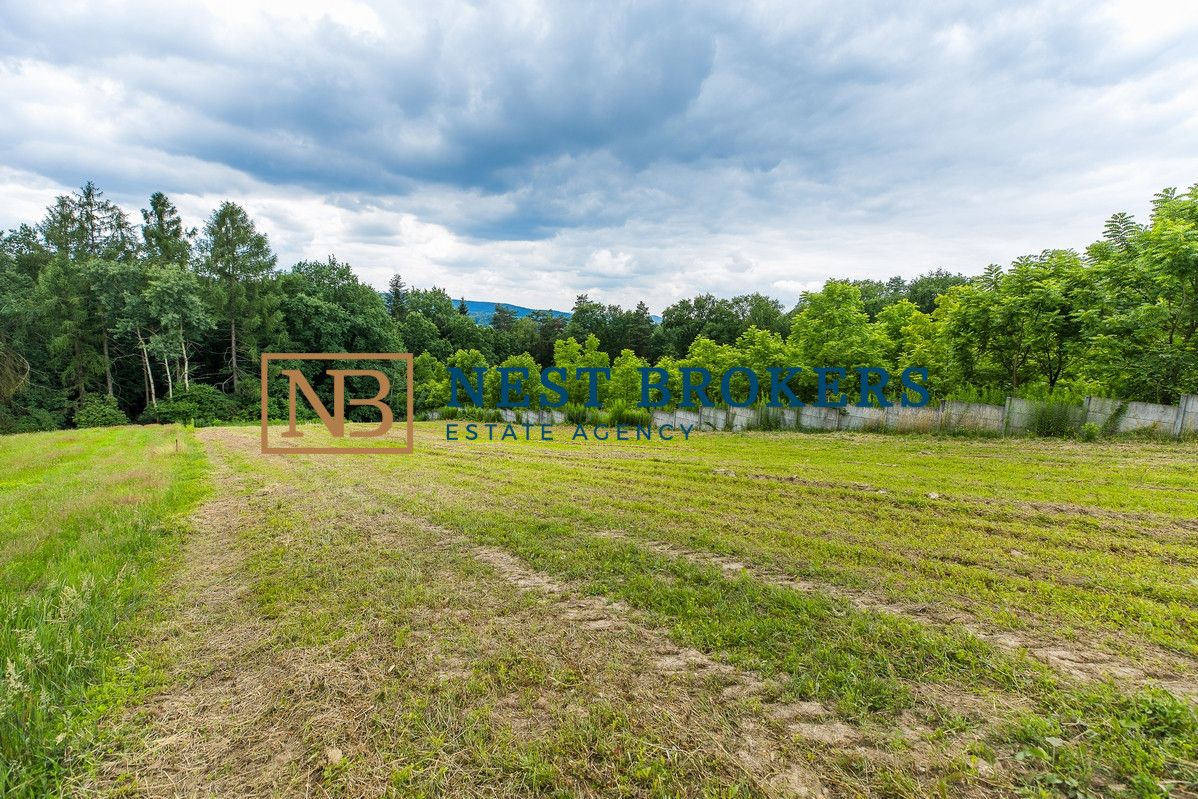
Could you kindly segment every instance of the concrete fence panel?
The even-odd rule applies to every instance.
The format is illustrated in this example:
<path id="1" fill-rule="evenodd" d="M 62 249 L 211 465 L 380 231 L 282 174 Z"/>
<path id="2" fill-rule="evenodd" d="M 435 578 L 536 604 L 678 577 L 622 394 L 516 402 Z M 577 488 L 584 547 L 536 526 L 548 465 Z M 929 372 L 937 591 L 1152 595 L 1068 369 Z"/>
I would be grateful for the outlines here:
<path id="1" fill-rule="evenodd" d="M 941 428 L 945 430 L 965 430 L 1002 433 L 1005 413 L 1005 407 L 950 400 L 944 403 Z"/>
<path id="2" fill-rule="evenodd" d="M 1118 428 L 1119 432 L 1127 432 L 1139 430 L 1158 430 L 1163 432 L 1172 433 L 1178 411 L 1178 407 L 1141 402 L 1129 402 L 1125 412 L 1120 420 Z"/>
<path id="3" fill-rule="evenodd" d="M 1177 409 L 1173 433 L 1175 437 L 1191 432 L 1198 432 L 1198 395 L 1192 394 L 1182 395 Z"/>
<path id="4" fill-rule="evenodd" d="M 840 428 L 840 414 L 838 409 L 809 406 L 802 407 L 799 411 L 799 423 L 802 428 L 818 430 L 836 430 Z"/>
<path id="5" fill-rule="evenodd" d="M 885 430 L 886 426 L 886 415 L 884 409 L 872 407 L 858 407 L 850 405 L 845 408 L 841 420 L 841 429 L 871 431 Z"/>
<path id="6" fill-rule="evenodd" d="M 903 432 L 936 432 L 940 427 L 942 411 L 942 403 L 936 403 L 922 408 L 906 407 L 896 404 L 886 409 L 886 425 L 888 429 Z"/>

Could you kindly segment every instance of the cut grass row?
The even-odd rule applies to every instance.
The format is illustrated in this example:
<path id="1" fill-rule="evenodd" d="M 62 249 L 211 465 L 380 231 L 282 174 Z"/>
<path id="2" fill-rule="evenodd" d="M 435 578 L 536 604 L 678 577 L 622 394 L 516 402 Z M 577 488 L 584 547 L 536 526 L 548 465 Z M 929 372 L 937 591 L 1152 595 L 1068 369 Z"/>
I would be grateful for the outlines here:
<path id="1" fill-rule="evenodd" d="M 662 448 L 624 446 L 578 458 L 579 446 L 498 445 L 469 449 L 428 440 L 421 460 L 403 464 L 404 472 L 420 468 L 422 477 L 449 486 L 495 477 L 496 501 L 537 508 L 538 515 L 610 526 L 637 535 L 751 559 L 798 576 L 856 588 L 881 588 L 897 598 L 964 609 L 991 623 L 1011 627 L 1049 625 L 1066 635 L 1074 630 L 1108 642 L 1113 649 L 1152 645 L 1198 657 L 1198 562 L 1190 513 L 1198 515 L 1198 502 L 1179 497 L 1147 516 L 1104 512 L 1100 497 L 1087 503 L 1048 509 L 1027 505 L 1020 495 L 1037 494 L 1037 484 L 1058 482 L 1077 469 L 1075 452 L 1042 458 L 1039 472 L 1027 472 L 1017 452 L 1002 442 L 957 443 L 963 450 L 1000 446 L 1024 479 L 1007 478 L 1012 497 L 1006 503 L 979 497 L 960 484 L 955 471 L 963 455 L 948 458 L 890 451 L 895 437 L 873 437 L 872 463 L 904 458 L 904 468 L 892 474 L 870 474 L 865 465 L 837 480 L 845 467 L 826 437 L 809 437 L 827 448 L 803 454 L 776 437 L 709 436 L 697 439 L 674 459 Z M 1168 463 L 1161 453 L 1149 479 L 1112 458 L 1103 472 L 1091 463 L 1084 468 L 1112 499 L 1140 493 L 1154 495 L 1178 473 L 1198 476 L 1189 450 L 1176 450 Z M 564 488 L 542 504 L 534 489 L 552 480 Z M 861 454 L 862 442 L 855 436 L 847 440 Z"/>
<path id="2" fill-rule="evenodd" d="M 105 682 L 112 676 L 136 610 L 152 597 L 161 569 L 182 532 L 177 514 L 193 506 L 203 493 L 205 460 L 197 444 L 188 435 L 166 428 L 124 428 L 0 437 L 0 461 L 5 465 L 0 484 L 0 663 L 5 671 L 0 679 L 0 796 L 45 796 L 60 793 L 73 754 L 90 734 L 91 725 L 115 697 Z"/>
<path id="3" fill-rule="evenodd" d="M 500 793 L 753 796 L 764 788 L 704 740 L 703 725 L 727 725 L 719 692 L 671 719 L 663 684 L 635 669 L 635 646 L 609 635 L 620 653 L 589 653 L 520 592 L 502 591 L 476 562 L 437 545 L 440 529 L 505 551 L 578 591 L 622 602 L 681 644 L 766 675 L 786 675 L 787 697 L 825 702 L 877 741 L 914 711 L 946 740 L 971 741 L 967 754 L 994 760 L 1029 794 L 1183 794 L 1198 784 L 1198 723 L 1192 706 L 1160 690 L 1074 682 L 1025 657 L 996 649 L 955 627 L 917 622 L 675 557 L 651 546 L 658 541 L 725 555 L 802 577 L 964 608 L 979 618 L 1057 635 L 1070 625 L 1083 635 L 1192 653 L 1195 573 L 1190 523 L 1192 452 L 1153 445 L 1051 445 L 864 436 L 703 435 L 686 445 L 448 444 L 424 424 L 413 456 L 356 458 L 260 457 L 254 430 L 222 431 L 206 439 L 245 480 L 254 520 L 227 543 L 246 549 L 246 578 L 278 655 L 307 686 L 282 685 L 266 723 L 320 711 L 340 729 L 362 724 L 371 747 L 327 764 L 321 779 L 328 793 L 360 794 L 371 770 L 383 769 L 396 796 L 440 795 L 485 783 Z M 0 656 L 38 658 L 18 670 L 22 714 L 2 734 L 9 793 L 50 794 L 69 767 L 75 733 L 102 712 L 113 691 L 105 682 L 133 609 L 148 596 L 175 541 L 170 520 L 202 491 L 203 457 L 189 447 L 175 457 L 171 431 L 131 429 L 64 435 L 46 455 L 45 437 L 3 439 L 13 467 L 0 482 L 4 611 L 18 608 L 9 629 L 64 633 L 31 647 L 29 633 L 0 639 Z M 847 792 L 902 796 L 1005 791 L 1004 780 L 986 781 L 965 759 L 948 758 L 927 775 L 916 757 L 880 762 L 834 745 L 814 744 L 796 752 Z M 470 679 L 446 683 L 428 666 L 433 655 L 465 665 Z M 958 713 L 952 695 L 986 698 L 998 718 Z M 88 576 L 104 589 L 85 594 L 84 616 L 61 608 Z M 226 780 L 252 777 L 234 761 L 222 765 Z M 24 691 L 24 673 L 49 677 L 38 691 Z M 559 712 L 556 703 L 580 703 L 584 715 Z M 360 674 L 361 684 L 333 684 L 344 673 Z M 317 706 L 295 705 L 317 689 Z M 54 712 L 38 715 L 34 694 Z"/>
<path id="4" fill-rule="evenodd" d="M 401 462 L 381 460 L 358 475 L 375 486 L 377 498 L 482 542 L 505 547 L 539 569 L 654 615 L 678 640 L 745 666 L 787 673 L 798 696 L 832 702 L 850 719 L 881 722 L 912 705 L 912 690 L 922 684 L 946 684 L 967 692 L 996 691 L 1031 707 L 1007 717 L 992 742 L 1014 748 L 1026 763 L 1027 790 L 1125 791 L 1148 796 L 1198 782 L 1198 723 L 1192 706 L 1159 689 L 1123 690 L 1109 684 L 1074 684 L 1023 657 L 1002 652 L 958 630 L 929 627 L 889 615 L 857 611 L 823 597 L 802 594 L 745 577 L 732 580 L 715 568 L 659 555 L 636 545 L 636 535 L 659 538 L 666 529 L 690 544 L 712 542 L 713 529 L 755 539 L 796 504 L 740 497 L 729 503 L 758 501 L 751 516 L 739 519 L 734 509 L 724 519 L 708 505 L 735 496 L 712 473 L 719 461 L 703 462 L 697 447 L 685 453 L 693 462 L 679 467 L 657 452 L 651 461 L 636 451 L 562 457 L 544 445 L 524 446 L 500 468 L 477 447 L 450 449 L 427 442 L 424 454 Z M 1049 576 L 1056 565 L 1046 558 L 1043 595 L 1066 609 L 1083 600 L 1069 585 L 1055 586 Z M 1187 618 L 1160 613 L 1155 622 L 1172 635 L 1192 635 Z M 938 590 L 966 596 L 974 589 L 941 570 Z M 1073 618 L 1098 630 L 1112 619 L 1078 609 Z M 656 502 L 642 501 L 632 509 L 621 501 L 642 490 L 655 492 Z M 1100 585 L 1099 590 L 1115 594 L 1112 604 L 1134 604 L 1136 598 Z M 622 527 L 633 540 L 613 540 L 603 532 Z M 850 568 L 859 562 L 841 552 L 829 557 Z M 749 449 L 760 442 L 750 437 L 726 437 Z M 893 534 L 882 517 L 873 526 Z M 824 502 L 822 512 L 833 513 L 837 504 Z M 1139 632 L 1135 625 L 1124 625 L 1120 632 Z"/>
<path id="5" fill-rule="evenodd" d="M 236 719 L 205 719 L 206 732 L 229 724 L 237 743 L 196 792 L 413 797 L 465 796 L 608 796 L 756 798 L 772 795 L 728 751 L 738 745 L 710 691 L 691 696 L 687 685 L 661 685 L 645 667 L 643 646 L 617 632 L 589 634 L 562 623 L 549 603 L 514 586 L 428 527 L 396 516 L 349 479 L 330 480 L 327 471 L 291 460 L 263 459 L 236 443 L 207 435 L 212 456 L 237 476 L 228 483 L 243 495 L 249 521 L 226 541 L 244 554 L 245 595 L 271 630 L 239 677 L 261 705 L 231 697 Z M 308 757 L 291 763 L 273 749 L 282 736 L 313 754 L 319 765 L 315 776 Z M 258 686 L 253 672 L 283 662 L 294 680 Z M 185 759 L 204 765 L 213 743 L 195 734 Z M 324 755 L 334 746 L 343 757 L 333 764 Z M 135 786 L 142 777 L 130 773 L 122 781 Z M 268 762 L 265 776 L 252 764 Z M 219 715 L 222 701 L 207 705 Z M 594 647 L 596 634 L 609 646 Z"/>

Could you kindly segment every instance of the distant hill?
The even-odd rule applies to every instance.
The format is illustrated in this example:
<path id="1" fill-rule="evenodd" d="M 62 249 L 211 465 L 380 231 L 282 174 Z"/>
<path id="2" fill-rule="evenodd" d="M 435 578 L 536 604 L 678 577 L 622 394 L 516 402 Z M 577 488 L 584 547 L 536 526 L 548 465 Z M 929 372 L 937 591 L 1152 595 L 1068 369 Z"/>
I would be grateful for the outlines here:
<path id="1" fill-rule="evenodd" d="M 499 303 L 491 301 L 480 301 L 466 300 L 468 315 L 477 323 L 483 325 L 489 325 L 497 305 L 503 305 L 512 310 L 517 318 L 523 318 L 539 310 L 509 303 Z M 566 319 L 571 318 L 571 312 L 549 309 L 539 309 L 546 310 L 555 317 Z M 656 315 L 650 316 L 654 322 L 659 324 L 662 316 Z M 387 297 L 386 292 L 378 291 L 385 301 Z M 457 307 L 459 300 L 455 299 L 453 306 Z"/>
<path id="2" fill-rule="evenodd" d="M 512 310 L 517 318 L 522 318 L 534 313 L 537 309 L 520 306 L 509 303 L 498 303 L 490 301 L 479 301 L 465 300 L 470 317 L 478 324 L 489 325 L 497 305 L 503 305 Z M 563 311 L 547 309 L 542 309 L 557 317 L 569 319 L 572 314 Z"/>

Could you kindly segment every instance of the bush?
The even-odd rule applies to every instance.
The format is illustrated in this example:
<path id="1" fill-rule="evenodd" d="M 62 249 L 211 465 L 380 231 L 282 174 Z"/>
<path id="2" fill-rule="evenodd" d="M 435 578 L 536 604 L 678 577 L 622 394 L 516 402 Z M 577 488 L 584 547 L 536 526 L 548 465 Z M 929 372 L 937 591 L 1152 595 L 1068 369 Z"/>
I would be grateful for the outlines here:
<path id="1" fill-rule="evenodd" d="M 1084 419 L 1084 408 L 1069 402 L 1059 401 L 1038 402 L 1032 407 L 1028 431 L 1037 436 L 1046 437 L 1071 437 L 1078 434 Z"/>
<path id="2" fill-rule="evenodd" d="M 1102 430 L 1098 424 L 1093 422 L 1086 422 L 1081 429 L 1081 437 L 1083 441 L 1091 442 L 1096 440 L 1101 436 Z"/>
<path id="3" fill-rule="evenodd" d="M 487 423 L 500 423 L 504 421 L 501 412 L 497 409 L 485 408 L 473 406 L 452 407 L 446 406 L 438 410 L 438 420 L 460 420 Z"/>
<path id="4" fill-rule="evenodd" d="M 125 413 L 120 410 L 114 397 L 106 395 L 89 395 L 82 401 L 75 413 L 74 420 L 76 427 L 83 428 L 114 426 L 129 424 L 129 420 Z"/>
<path id="5" fill-rule="evenodd" d="M 138 423 L 149 424 L 155 423 L 164 424 L 178 423 L 187 424 L 197 420 L 197 406 L 193 403 L 177 400 L 162 400 L 155 406 L 148 407 L 138 416 Z M 199 422 L 201 427 L 204 422 Z"/>
<path id="6" fill-rule="evenodd" d="M 229 396 L 212 386 L 201 384 L 196 384 L 185 390 L 175 391 L 172 399 L 159 401 L 156 407 L 148 407 L 138 419 L 143 423 L 194 423 L 200 426 L 221 422 L 231 421 L 237 417 L 238 411 L 237 403 Z"/>
<path id="7" fill-rule="evenodd" d="M 568 403 L 561 408 L 565 415 L 565 421 L 571 424 L 580 425 L 591 425 L 604 423 L 601 415 L 598 409 L 593 408 L 589 408 L 582 404 L 576 403 Z"/>
<path id="8" fill-rule="evenodd" d="M 8 402 L 0 402 L 0 434 L 47 431 L 67 427 L 70 403 L 64 391 L 26 383 Z"/>
<path id="9" fill-rule="evenodd" d="M 614 400 L 608 404 L 607 412 L 608 424 L 613 425 L 619 424 L 649 426 L 652 422 L 652 413 L 647 409 L 630 405 L 625 400 Z"/>

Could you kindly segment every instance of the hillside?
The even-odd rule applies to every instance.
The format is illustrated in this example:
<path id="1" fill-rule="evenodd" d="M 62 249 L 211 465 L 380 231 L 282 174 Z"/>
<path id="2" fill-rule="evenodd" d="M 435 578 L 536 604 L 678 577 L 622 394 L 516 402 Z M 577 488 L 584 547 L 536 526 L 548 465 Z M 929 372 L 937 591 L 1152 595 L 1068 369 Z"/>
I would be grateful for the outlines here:
<path id="1" fill-rule="evenodd" d="M 491 301 L 479 301 L 465 300 L 470 317 L 478 324 L 489 325 L 496 307 L 501 304 L 511 309 L 515 314 L 517 318 L 522 318 L 530 315 L 539 309 L 530 308 L 509 303 L 499 303 Z M 549 313 L 554 316 L 568 319 L 572 315 L 568 312 L 550 309 Z"/>

